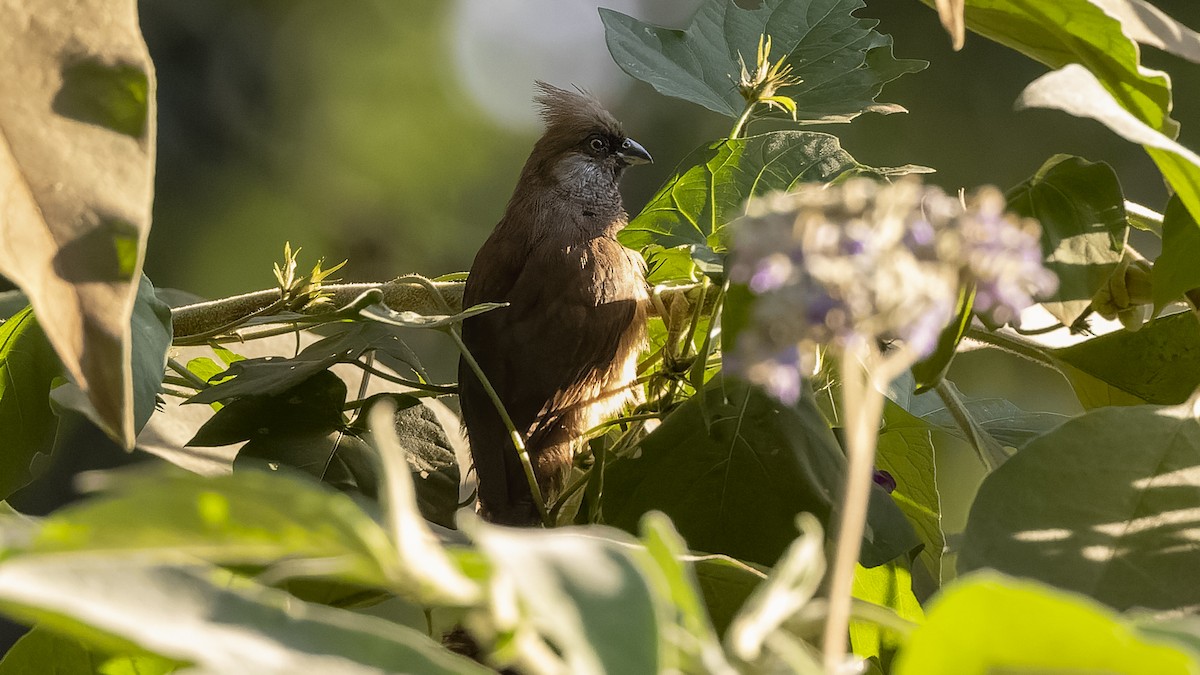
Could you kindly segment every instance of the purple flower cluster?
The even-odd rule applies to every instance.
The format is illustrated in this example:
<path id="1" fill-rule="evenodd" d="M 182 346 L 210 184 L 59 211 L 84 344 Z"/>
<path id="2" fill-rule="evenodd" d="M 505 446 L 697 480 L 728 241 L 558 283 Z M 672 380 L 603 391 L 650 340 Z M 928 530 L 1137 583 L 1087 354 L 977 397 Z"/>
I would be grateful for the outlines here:
<path id="1" fill-rule="evenodd" d="M 738 335 L 736 352 L 726 356 L 727 365 L 787 403 L 798 399 L 802 374 L 813 369 L 817 346 L 845 347 L 852 341 L 901 341 L 916 358 L 930 353 L 954 312 L 960 283 L 973 280 L 977 288 L 977 309 L 1004 323 L 1033 302 L 1032 295 L 1053 291 L 1056 279 L 1042 267 L 1038 225 L 1033 221 L 1020 221 L 1004 213 L 1004 197 L 992 188 L 981 189 L 964 208 L 960 200 L 912 179 L 889 184 L 861 178 L 830 186 L 805 185 L 790 193 L 776 193 L 755 201 L 735 227 L 730 274 L 732 281 L 745 284 L 756 297 L 752 323 Z"/>

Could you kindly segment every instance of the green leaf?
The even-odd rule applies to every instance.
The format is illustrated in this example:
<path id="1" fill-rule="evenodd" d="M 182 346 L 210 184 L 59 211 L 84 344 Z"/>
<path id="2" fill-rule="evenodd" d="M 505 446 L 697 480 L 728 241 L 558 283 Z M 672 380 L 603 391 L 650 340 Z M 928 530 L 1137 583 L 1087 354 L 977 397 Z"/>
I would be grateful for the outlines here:
<path id="1" fill-rule="evenodd" d="M 507 303 L 480 303 L 453 315 L 425 315 L 410 311 L 397 312 L 382 304 L 374 304 L 361 310 L 360 315 L 364 318 L 384 324 L 404 328 L 440 329 L 460 323 L 466 319 L 489 311 L 507 306 Z"/>
<path id="2" fill-rule="evenodd" d="M 179 664 L 171 660 L 152 655 L 115 655 L 94 649 L 75 639 L 63 636 L 41 626 L 35 626 L 12 646 L 0 661 L 0 675 L 22 675 L 38 673 L 117 675 L 163 675 L 176 671 Z"/>
<path id="3" fill-rule="evenodd" d="M 1104 163 L 1093 163 L 1078 157 L 1056 154 L 1045 162 L 1036 174 L 1007 193 L 1009 209 L 1019 215 L 1036 219 L 1042 224 L 1042 245 L 1046 266 L 1058 276 L 1058 290 L 1043 302 L 1047 310 L 1065 325 L 1070 325 L 1090 306 L 1093 295 L 1108 282 L 1121 259 L 1128 227 L 1121 187 L 1111 167 Z"/>
<path id="4" fill-rule="evenodd" d="M 210 478 L 184 474 L 161 474 L 121 481 L 114 492 L 56 512 L 48 518 L 31 547 L 34 552 L 149 551 L 170 559 L 185 555 L 227 565 L 271 565 L 287 559 L 337 561 L 322 572 L 332 578 L 374 586 L 387 585 L 387 570 L 396 557 L 386 533 L 349 498 L 306 481 L 277 474 L 252 471 Z"/>
<path id="5" fill-rule="evenodd" d="M 808 511 L 829 524 L 844 484 L 845 457 L 807 390 L 795 407 L 783 406 L 758 389 L 734 380 L 714 378 L 703 392 L 683 403 L 640 443 L 633 455 L 613 462 L 606 469 L 603 513 L 606 522 L 634 532 L 642 515 L 654 509 L 667 514 L 692 548 L 772 566 L 795 537 L 795 514 Z M 864 536 L 862 560 L 868 567 L 880 564 L 913 549 L 919 542 L 902 513 L 881 489 L 872 492 L 870 523 Z M 700 398 L 705 398 L 710 425 L 706 425 Z"/>
<path id="6" fill-rule="evenodd" d="M 5 195 L 4 219 L 0 219 L 0 273 L 26 292 L 42 327 L 72 379 L 79 384 L 96 411 L 102 428 L 123 446 L 132 449 L 135 435 L 129 321 L 140 274 L 141 256 L 150 227 L 156 137 L 153 68 L 138 26 L 135 1 L 83 0 L 70 6 L 70 20 L 60 20 L 41 3 L 25 0 L 0 4 L 0 99 L 7 101 L 0 111 L 0 193 Z"/>
<path id="7" fill-rule="evenodd" d="M 918 624 L 924 620 L 924 614 L 921 606 L 913 592 L 910 571 L 897 560 L 871 569 L 856 566 L 852 591 L 854 598 L 892 609 L 900 618 Z M 850 638 L 854 654 L 860 658 L 877 657 L 883 665 L 890 664 L 893 652 L 902 644 L 902 636 L 880 625 L 865 621 L 852 621 L 850 625 Z"/>
<path id="8" fill-rule="evenodd" d="M 393 418 L 393 428 L 405 451 L 405 457 L 410 467 L 419 511 L 425 519 L 451 529 L 455 528 L 455 519 L 459 504 L 460 471 L 454 449 L 447 434 L 432 409 L 408 395 L 387 393 L 371 397 L 364 405 L 357 423 L 350 428 L 369 446 L 374 446 L 375 440 L 366 427 L 365 421 L 370 418 L 370 410 L 383 401 L 390 401 L 396 408 Z"/>
<path id="9" fill-rule="evenodd" d="M 971 511 L 959 558 L 960 573 L 987 566 L 1086 594 L 1117 608 L 1184 609 L 1200 603 L 1200 568 L 1195 563 L 1200 552 L 1200 542 L 1190 520 L 1200 509 L 1200 478 L 1194 469 L 1200 462 L 1200 430 L 1192 403 L 1177 407 L 1144 406 L 1103 408 L 1086 413 L 1037 438 L 984 480 Z"/>
<path id="10" fill-rule="evenodd" d="M 1196 222 L 1200 222 L 1200 156 L 1174 141 L 1174 126 L 1164 129 L 1130 111 L 1108 92 L 1094 73 L 1079 65 L 1070 65 L 1040 77 L 1025 88 L 1016 104 L 1018 108 L 1035 107 L 1058 109 L 1076 116 L 1094 119 L 1129 141 L 1141 144 L 1157 166 Z"/>
<path id="11" fill-rule="evenodd" d="M 142 274 L 131 317 L 131 360 L 134 430 L 140 432 L 155 412 L 159 399 L 167 358 L 172 338 L 172 322 L 170 308 L 158 298 L 149 279 Z M 54 388 L 49 396 L 58 409 L 72 410 L 85 416 L 102 429 L 105 423 L 88 397 L 76 384 L 68 382 Z"/>
<path id="12" fill-rule="evenodd" d="M 692 244 L 720 252 L 726 251 L 725 225 L 743 214 L 748 199 L 777 190 L 785 190 L 800 182 L 828 182 L 845 172 L 860 166 L 840 145 L 836 136 L 815 132 L 778 131 L 745 138 L 722 140 L 694 151 L 682 160 L 673 176 L 618 236 L 623 245 L 639 250 L 654 243 L 668 248 Z"/>
<path id="13" fill-rule="evenodd" d="M 5 442 L 0 454 L 0 498 L 5 498 L 32 480 L 30 465 L 39 453 L 48 454 L 52 450 L 57 419 L 50 406 L 49 397 L 52 381 L 62 373 L 60 363 L 31 309 L 26 308 L 0 325 L 0 429 L 4 430 Z"/>
<path id="14" fill-rule="evenodd" d="M 1156 313 L 1169 303 L 1178 299 L 1187 291 L 1200 287 L 1200 239 L 1200 224 L 1188 211 L 1178 196 L 1173 196 L 1168 204 L 1164 217 L 1162 239 L 1162 253 L 1154 263 L 1152 271 L 1153 295 Z"/>
<path id="15" fill-rule="evenodd" d="M 877 444 L 876 467 L 889 473 L 896 480 L 896 488 L 890 495 L 913 527 L 923 546 L 917 557 L 928 569 L 934 581 L 942 579 L 942 557 L 946 542 L 941 523 L 942 519 L 940 497 L 937 486 L 933 443 L 929 424 L 911 415 L 898 405 L 889 400 L 885 402 L 883 426 Z"/>
<path id="16" fill-rule="evenodd" d="M 1102 78 L 1102 84 L 1124 108 L 1150 126 L 1173 138 L 1179 125 L 1169 117 L 1171 106 L 1170 80 L 1165 73 L 1145 68 L 1140 65 L 1138 46 L 1124 34 L 1121 23 L 1090 0 L 967 0 L 964 13 L 966 26 L 973 31 L 1055 69 L 1072 64 L 1083 64 Z M 932 7 L 936 0 L 923 0 Z"/>
<path id="17" fill-rule="evenodd" d="M 342 428 L 344 424 L 342 410 L 347 394 L 346 384 L 336 375 L 324 369 L 285 391 L 275 395 L 264 395 L 234 399 L 220 409 L 198 431 L 187 445 L 198 447 L 210 447 L 228 445 L 254 439 L 261 442 L 263 450 L 269 452 L 282 436 L 308 433 L 319 435 Z"/>
<path id="18" fill-rule="evenodd" d="M 189 399 L 187 403 L 211 403 L 239 397 L 276 395 L 286 391 L 338 363 L 348 363 L 356 360 L 368 352 L 376 350 L 412 365 L 412 352 L 395 333 L 394 329 L 379 323 L 363 322 L 352 324 L 342 331 L 311 344 L 292 359 L 274 356 L 233 361 L 225 372 L 232 378 L 206 389 Z"/>
<path id="19" fill-rule="evenodd" d="M 663 595 L 669 598 L 677 616 L 675 619 L 691 638 L 680 643 L 690 662 L 685 662 L 680 669 L 685 672 L 700 671 L 706 666 L 711 671 L 715 662 L 728 666 L 716 632 L 702 599 L 694 566 L 686 559 L 687 547 L 664 513 L 651 512 L 644 517 L 641 524 L 641 538 L 651 559 L 666 583 Z"/>
<path id="20" fill-rule="evenodd" d="M 498 527 L 474 519 L 470 526 L 463 526 L 493 567 L 496 580 L 512 588 L 526 623 L 551 642 L 565 665 L 561 672 L 600 675 L 604 673 L 658 674 L 659 632 L 656 602 L 641 569 L 653 564 L 628 535 L 605 527 L 561 528 L 551 531 Z"/>
<path id="21" fill-rule="evenodd" d="M 617 64 L 628 74 L 651 85 L 662 94 L 694 102 L 718 113 L 737 118 L 746 105 L 736 85 L 742 58 L 751 70 L 761 35 L 770 35 L 774 49 L 771 61 L 785 60 L 802 82 L 779 91 L 796 102 L 798 119 L 815 122 L 846 122 L 866 111 L 887 113 L 904 111 L 899 106 L 874 102 L 886 83 L 902 75 L 926 68 L 926 61 L 894 59 L 891 38 L 873 31 L 878 21 L 856 18 L 851 14 L 865 5 L 861 0 L 764 0 L 754 9 L 743 9 L 730 0 L 705 0 L 685 31 L 654 26 L 612 10 L 600 9 L 609 50 Z"/>
<path id="22" fill-rule="evenodd" d="M 714 628 L 720 636 L 724 636 L 735 617 L 747 599 L 766 577 L 766 572 L 749 564 L 727 556 L 719 555 L 705 555 L 691 557 L 697 582 L 702 593 L 707 611 Z"/>
<path id="23" fill-rule="evenodd" d="M 21 620 L 36 620 L 55 630 L 88 641 L 97 639 L 97 632 L 108 634 L 170 659 L 193 663 L 205 672 L 303 673 L 308 672 L 354 675 L 379 672 L 460 673 L 486 673 L 491 671 L 452 653 L 422 633 L 385 620 L 303 602 L 286 593 L 264 587 L 222 570 L 199 564 L 171 567 L 142 559 L 83 554 L 72 556 L 21 556 L 0 562 L 0 609 Z"/>
<path id="24" fill-rule="evenodd" d="M 960 288 L 955 318 L 940 333 L 934 352 L 928 357 L 914 364 L 911 368 L 911 372 L 915 379 L 915 393 L 920 394 L 931 390 L 944 379 L 959 345 L 971 321 L 975 290 L 974 284 L 968 284 Z"/>
<path id="25" fill-rule="evenodd" d="M 1185 650 L 1154 640 L 1145 639 L 1119 615 L 1082 597 L 993 573 L 978 573 L 949 585 L 936 597 L 928 611 L 927 620 L 912 633 L 896 659 L 894 675 L 961 675 L 973 673 L 1152 673 L 1156 675 L 1188 675 L 1200 666 Z"/>
<path id="26" fill-rule="evenodd" d="M 1122 406 L 1140 401 L 1157 404 L 1178 404 L 1187 399 L 1200 385 L 1200 352 L 1192 347 L 1200 342 L 1200 328 L 1193 314 L 1185 312 L 1153 320 L 1137 332 L 1119 331 L 1100 336 L 1075 345 L 1054 350 L 1051 354 L 1058 360 L 1136 399 L 1126 399 Z M 1094 389 L 1093 383 L 1082 386 Z M 1072 380 L 1078 391 L 1082 388 Z"/>
<path id="27" fill-rule="evenodd" d="M 1065 415 L 1054 413 L 1025 411 L 1006 399 L 998 398 L 986 398 L 974 399 L 960 395 L 966 410 L 978 427 L 1003 445 L 1019 449 L 1031 439 L 1056 427 L 1070 418 Z M 941 399 L 935 392 L 913 397 L 906 409 L 929 424 L 965 440 L 969 440 Z"/>

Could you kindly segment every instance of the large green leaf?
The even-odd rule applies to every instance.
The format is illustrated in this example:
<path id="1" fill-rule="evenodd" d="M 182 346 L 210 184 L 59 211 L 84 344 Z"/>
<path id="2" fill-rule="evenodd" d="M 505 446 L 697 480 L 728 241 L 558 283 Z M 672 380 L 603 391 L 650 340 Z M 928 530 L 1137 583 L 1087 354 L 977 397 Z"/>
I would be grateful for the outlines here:
<path id="1" fill-rule="evenodd" d="M 1170 675 L 1192 675 L 1200 666 L 1184 649 L 1143 637 L 1123 618 L 1087 599 L 1030 582 L 1020 581 L 993 573 L 977 573 L 949 585 L 933 601 L 924 624 L 916 628 L 898 655 L 893 673 L 897 675 L 984 675 L 988 673 L 1111 673 Z"/>
<path id="2" fill-rule="evenodd" d="M 1153 296 L 1156 310 L 1181 297 L 1185 292 L 1200 286 L 1200 224 L 1188 211 L 1178 196 L 1172 196 L 1164 215 L 1162 253 L 1154 263 L 1152 272 Z"/>
<path id="3" fill-rule="evenodd" d="M 1170 81 L 1165 73 L 1144 68 L 1140 65 L 1138 46 L 1123 32 L 1121 23 L 1089 0 L 966 0 L 964 16 L 967 28 L 1055 69 L 1071 64 L 1081 64 L 1096 73 L 1107 90 L 1131 113 L 1153 128 L 1173 137 L 1179 125 L 1169 118 L 1171 103 Z M 936 0 L 922 0 L 932 7 Z"/>
<path id="4" fill-rule="evenodd" d="M 814 403 L 811 391 L 806 391 L 796 406 L 784 406 L 758 389 L 732 379 L 714 378 L 703 392 L 684 403 L 639 445 L 633 456 L 618 459 L 606 467 L 603 513 L 606 522 L 634 532 L 642 515 L 652 510 L 665 511 L 693 549 L 727 555 L 771 566 L 796 536 L 795 519 L 797 512 L 812 513 L 828 526 L 845 481 L 845 457 Z M 919 540 L 894 502 L 880 488 L 872 492 L 870 521 L 863 543 L 862 561 L 867 567 L 881 564 L 915 548 Z M 708 423 L 699 399 L 703 397 Z"/>
<path id="5" fill-rule="evenodd" d="M 915 624 L 922 623 L 924 616 L 921 605 L 913 593 L 910 571 L 900 561 L 893 561 L 872 569 L 856 566 L 852 592 L 854 598 L 892 609 L 899 617 Z M 855 655 L 862 658 L 877 657 L 885 668 L 890 664 L 893 654 L 902 642 L 903 636 L 878 624 L 864 621 L 852 621 L 850 625 L 851 644 Z"/>
<path id="6" fill-rule="evenodd" d="M 113 493 L 54 512 L 29 547 L 35 552 L 94 551 L 148 551 L 162 557 L 192 556 L 220 564 L 270 565 L 287 559 L 337 561 L 323 572 L 334 578 L 369 585 L 385 585 L 395 556 L 385 531 L 347 497 L 309 482 L 281 475 L 254 471 L 210 478 L 181 474 L 123 480 Z"/>
<path id="7" fill-rule="evenodd" d="M 739 139 L 725 139 L 694 151 L 681 161 L 674 177 L 668 181 L 619 235 L 622 243 L 635 250 L 654 243 L 669 247 L 691 244 L 722 252 L 727 246 L 723 233 L 726 224 L 742 215 L 748 199 L 776 190 L 786 190 L 800 182 L 827 182 L 847 171 L 860 166 L 840 145 L 836 136 L 816 132 L 778 131 Z"/>
<path id="8" fill-rule="evenodd" d="M 1145 406 L 1102 408 L 1073 419 L 1035 440 L 985 479 L 972 508 L 959 557 L 959 571 L 990 567 L 1084 593 L 1117 608 L 1184 609 L 1200 603 L 1200 539 L 1194 526 L 1196 513 L 1200 513 L 1200 431 L 1193 402 L 1177 407 Z"/>
<path id="9" fill-rule="evenodd" d="M 121 639 L 163 657 L 196 664 L 202 672 L 283 674 L 312 672 L 352 675 L 383 672 L 460 673 L 492 672 L 449 651 L 422 633 L 385 620 L 303 602 L 284 592 L 263 587 L 219 569 L 195 563 L 187 566 L 168 566 L 138 558 L 81 554 L 72 556 L 20 556 L 0 562 L 0 609 L 20 620 L 32 620 L 85 641 L 109 642 L 104 637 Z"/>
<path id="10" fill-rule="evenodd" d="M 1175 141 L 1172 128 L 1165 130 L 1122 106 L 1122 101 L 1116 100 L 1094 73 L 1079 65 L 1069 65 L 1037 79 L 1024 90 L 1017 102 L 1017 107 L 1036 107 L 1057 109 L 1079 117 L 1090 118 L 1100 122 L 1125 139 L 1142 145 L 1185 206 L 1195 222 L 1200 223 L 1200 156 Z"/>
<path id="11" fill-rule="evenodd" d="M 628 74 L 655 87 L 660 93 L 694 102 L 716 112 L 737 118 L 746 106 L 736 84 L 742 61 L 753 71 L 759 38 L 766 33 L 772 40 L 771 62 L 785 59 L 802 82 L 779 91 L 797 103 L 797 118 L 807 121 L 846 122 L 866 111 L 887 113 L 903 111 L 899 106 L 874 102 L 884 84 L 904 74 L 921 70 L 928 65 L 924 61 L 894 59 L 891 38 L 873 31 L 878 21 L 854 17 L 852 13 L 865 5 L 861 0 L 764 0 L 752 9 L 744 9 L 730 0 L 704 0 L 686 31 L 654 26 L 612 10 L 600 9 L 609 50 L 617 64 Z"/>
<path id="12" fill-rule="evenodd" d="M 531 626 L 552 643 L 562 659 L 565 672 L 593 675 L 607 673 L 658 674 L 660 640 L 656 602 L 642 569 L 651 564 L 644 549 L 628 545 L 635 541 L 624 533 L 601 527 L 563 528 L 552 531 L 496 527 L 477 520 L 465 528 L 493 568 L 496 581 L 514 590 L 518 604 Z"/>
<path id="13" fill-rule="evenodd" d="M 1148 403 L 1163 404 L 1178 404 L 1187 399 L 1200 385 L 1200 339 L 1200 326 L 1193 315 L 1185 312 L 1157 319 L 1147 324 L 1139 332 L 1117 331 L 1051 352 L 1055 358 L 1116 389 Z"/>
<path id="14" fill-rule="evenodd" d="M 1104 286 L 1121 260 L 1128 225 L 1124 207 L 1124 197 L 1115 172 L 1106 163 L 1093 163 L 1078 157 L 1056 154 L 1044 163 L 1036 174 L 1007 193 L 1008 207 L 1015 213 L 1038 220 L 1042 226 L 1042 245 L 1047 267 L 1057 275 L 1059 282 L 1057 291 L 1043 302 L 1048 311 L 1066 325 L 1070 325 L 1088 308 L 1095 293 Z"/>
<path id="15" fill-rule="evenodd" d="M 152 655 L 116 655 L 92 648 L 79 640 L 63 636 L 41 626 L 35 626 L 12 646 L 0 661 L 0 675 L 31 675 L 35 673 L 56 673 L 66 675 L 161 675 L 176 672 L 178 664 L 171 660 Z"/>
<path id="16" fill-rule="evenodd" d="M 61 374 L 61 365 L 31 309 L 26 308 L 0 325 L 0 429 L 4 430 L 4 446 L 0 453 L 0 498 L 5 498 L 33 479 L 29 466 L 38 453 L 49 453 L 52 447 L 57 420 L 50 406 L 49 395 L 53 379 Z"/>
<path id="17" fill-rule="evenodd" d="M 86 393 L 107 433 L 129 449 L 134 441 L 133 392 L 130 383 L 130 320 L 150 226 L 155 148 L 155 85 L 152 65 L 138 26 L 136 3 L 131 0 L 78 0 L 62 15 L 37 0 L 16 0 L 0 4 L 0 121 L 0 261 L 0 273 L 25 291 L 65 369 Z"/>
<path id="18" fill-rule="evenodd" d="M 914 528 L 923 546 L 918 558 L 927 568 L 934 580 L 940 581 L 942 574 L 942 561 L 945 539 L 941 524 L 942 519 L 940 497 L 937 486 L 933 444 L 930 425 L 908 413 L 898 405 L 889 400 L 885 404 L 883 424 L 877 444 L 876 465 L 878 469 L 887 471 L 897 483 L 891 496 Z"/>

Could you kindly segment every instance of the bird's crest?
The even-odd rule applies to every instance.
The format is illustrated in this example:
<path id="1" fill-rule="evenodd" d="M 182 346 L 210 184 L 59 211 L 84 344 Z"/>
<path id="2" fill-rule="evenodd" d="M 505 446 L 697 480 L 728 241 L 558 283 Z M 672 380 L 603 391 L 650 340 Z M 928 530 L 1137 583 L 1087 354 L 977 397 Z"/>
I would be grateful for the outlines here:
<path id="1" fill-rule="evenodd" d="M 538 92 L 534 99 L 547 126 L 547 131 L 574 132 L 581 136 L 594 131 L 602 131 L 617 137 L 623 137 L 622 125 L 592 95 L 581 89 L 574 91 L 562 89 L 541 81 L 535 82 Z"/>

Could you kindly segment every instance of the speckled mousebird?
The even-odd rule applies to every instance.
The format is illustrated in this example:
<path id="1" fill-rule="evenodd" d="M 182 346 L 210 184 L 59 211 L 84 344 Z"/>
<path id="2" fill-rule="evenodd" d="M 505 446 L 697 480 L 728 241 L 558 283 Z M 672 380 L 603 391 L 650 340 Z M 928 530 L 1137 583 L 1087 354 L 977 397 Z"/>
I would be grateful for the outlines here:
<path id="1" fill-rule="evenodd" d="M 536 100 L 546 126 L 523 168 L 504 215 L 475 258 L 465 287 L 464 307 L 486 302 L 506 302 L 510 305 L 465 320 L 462 339 L 481 366 L 526 443 L 542 495 L 548 502 L 559 492 L 572 462 L 572 446 L 584 432 L 627 403 L 633 395 L 637 355 L 644 342 L 648 294 L 641 256 L 619 244 L 615 235 L 629 221 L 617 186 L 625 167 L 653 161 L 643 145 L 626 136 L 619 122 L 591 96 L 538 82 Z M 527 481 L 506 428 L 478 379 L 464 361 L 459 364 L 461 406 L 479 486 L 480 513 L 490 521 L 512 525 L 534 525 L 540 521 Z"/>

